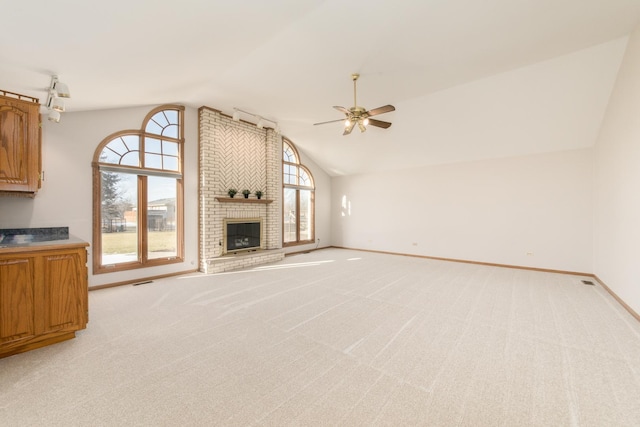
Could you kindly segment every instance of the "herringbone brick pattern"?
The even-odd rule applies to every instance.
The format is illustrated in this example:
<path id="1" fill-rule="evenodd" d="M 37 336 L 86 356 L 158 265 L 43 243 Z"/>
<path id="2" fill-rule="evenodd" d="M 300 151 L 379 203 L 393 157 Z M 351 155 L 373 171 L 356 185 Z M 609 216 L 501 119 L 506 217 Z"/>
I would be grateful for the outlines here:
<path id="1" fill-rule="evenodd" d="M 217 139 L 214 143 L 218 148 L 215 164 L 220 173 L 220 180 L 218 190 L 221 194 L 225 194 L 230 187 L 238 190 L 249 189 L 252 193 L 259 189 L 263 191 L 266 186 L 265 159 L 266 153 L 264 132 L 247 132 L 246 129 L 240 128 L 234 123 L 219 126 L 215 134 Z"/>
<path id="2" fill-rule="evenodd" d="M 200 237 L 200 269 L 205 272 L 212 272 L 211 260 L 223 255 L 222 245 L 224 229 L 224 220 L 228 218 L 262 218 L 264 240 L 260 243 L 263 249 L 282 249 L 281 228 L 282 167 L 281 137 L 271 129 L 258 129 L 255 125 L 244 122 L 237 122 L 215 110 L 203 107 L 200 110 L 199 123 L 200 209 L 199 213 Z M 214 197 L 227 197 L 228 188 L 234 188 L 240 192 L 248 188 L 252 194 L 257 190 L 265 192 L 263 197 L 274 201 L 270 204 L 260 205 L 242 203 L 242 194 L 236 195 L 237 203 L 223 203 L 216 201 Z M 254 261 L 269 260 L 272 258 L 262 256 Z"/>

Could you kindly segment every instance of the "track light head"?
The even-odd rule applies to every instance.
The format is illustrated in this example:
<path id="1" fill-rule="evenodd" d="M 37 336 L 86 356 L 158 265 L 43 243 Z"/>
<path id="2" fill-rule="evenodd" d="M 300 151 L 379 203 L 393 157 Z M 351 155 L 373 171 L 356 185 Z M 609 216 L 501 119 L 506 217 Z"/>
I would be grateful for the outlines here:
<path id="1" fill-rule="evenodd" d="M 67 85 L 63 83 L 58 81 L 59 82 L 56 82 L 54 90 L 55 90 L 59 98 L 71 98 L 69 89 Z"/>
<path id="2" fill-rule="evenodd" d="M 60 112 L 56 110 L 50 110 L 48 116 L 48 120 L 52 122 L 57 123 L 60 121 L 60 116 L 61 118 Z"/>
<path id="3" fill-rule="evenodd" d="M 56 97 L 65 98 L 70 98 L 70 92 L 68 86 L 64 83 L 59 81 L 58 76 L 54 75 L 52 78 L 50 88 L 50 92 L 53 92 Z"/>
<path id="4" fill-rule="evenodd" d="M 63 112 L 65 111 L 65 107 L 64 102 L 61 98 L 52 98 L 51 101 L 51 105 L 48 107 L 54 110 L 59 112 Z"/>

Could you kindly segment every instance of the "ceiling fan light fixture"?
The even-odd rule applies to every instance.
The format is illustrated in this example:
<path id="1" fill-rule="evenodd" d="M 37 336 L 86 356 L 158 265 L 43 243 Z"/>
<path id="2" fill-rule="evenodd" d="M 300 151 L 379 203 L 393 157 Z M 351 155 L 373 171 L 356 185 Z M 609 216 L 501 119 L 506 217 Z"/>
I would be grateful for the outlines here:
<path id="1" fill-rule="evenodd" d="M 349 128 L 347 127 L 351 126 L 351 121 L 348 119 L 346 119 L 344 123 L 345 128 Z"/>
<path id="2" fill-rule="evenodd" d="M 368 126 L 369 124 L 369 120 L 370 119 L 366 118 L 362 121 L 362 123 L 364 126 Z"/>
<path id="3" fill-rule="evenodd" d="M 363 121 L 358 121 L 358 126 L 361 132 L 365 132 L 366 131 L 366 127 L 363 123 Z"/>

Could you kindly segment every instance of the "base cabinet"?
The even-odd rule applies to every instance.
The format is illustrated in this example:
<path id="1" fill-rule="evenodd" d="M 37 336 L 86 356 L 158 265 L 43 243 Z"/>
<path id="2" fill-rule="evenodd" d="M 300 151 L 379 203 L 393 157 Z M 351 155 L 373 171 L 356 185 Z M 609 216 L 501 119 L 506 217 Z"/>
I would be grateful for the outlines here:
<path id="1" fill-rule="evenodd" d="M 0 358 L 75 337 L 76 330 L 84 329 L 88 321 L 88 288 L 86 243 L 75 247 L 66 247 L 10 253 L 0 253 Z"/>

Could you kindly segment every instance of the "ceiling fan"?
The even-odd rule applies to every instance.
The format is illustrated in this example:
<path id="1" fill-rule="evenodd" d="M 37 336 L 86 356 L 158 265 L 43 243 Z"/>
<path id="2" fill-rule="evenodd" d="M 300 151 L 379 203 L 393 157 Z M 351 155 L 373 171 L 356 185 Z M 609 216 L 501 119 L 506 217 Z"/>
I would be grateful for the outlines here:
<path id="1" fill-rule="evenodd" d="M 365 132 L 368 125 L 370 125 L 386 129 L 390 127 L 392 123 L 371 118 L 369 117 L 375 116 L 389 112 L 394 111 L 395 107 L 391 105 L 387 105 L 367 111 L 364 107 L 357 106 L 356 95 L 356 84 L 359 74 L 355 73 L 351 75 L 354 86 L 354 106 L 348 109 L 340 106 L 334 106 L 333 108 L 345 114 L 346 118 L 342 119 L 316 123 L 313 125 L 319 125 L 337 122 L 344 122 L 345 129 L 343 135 L 349 135 L 357 124 L 361 132 Z"/>

